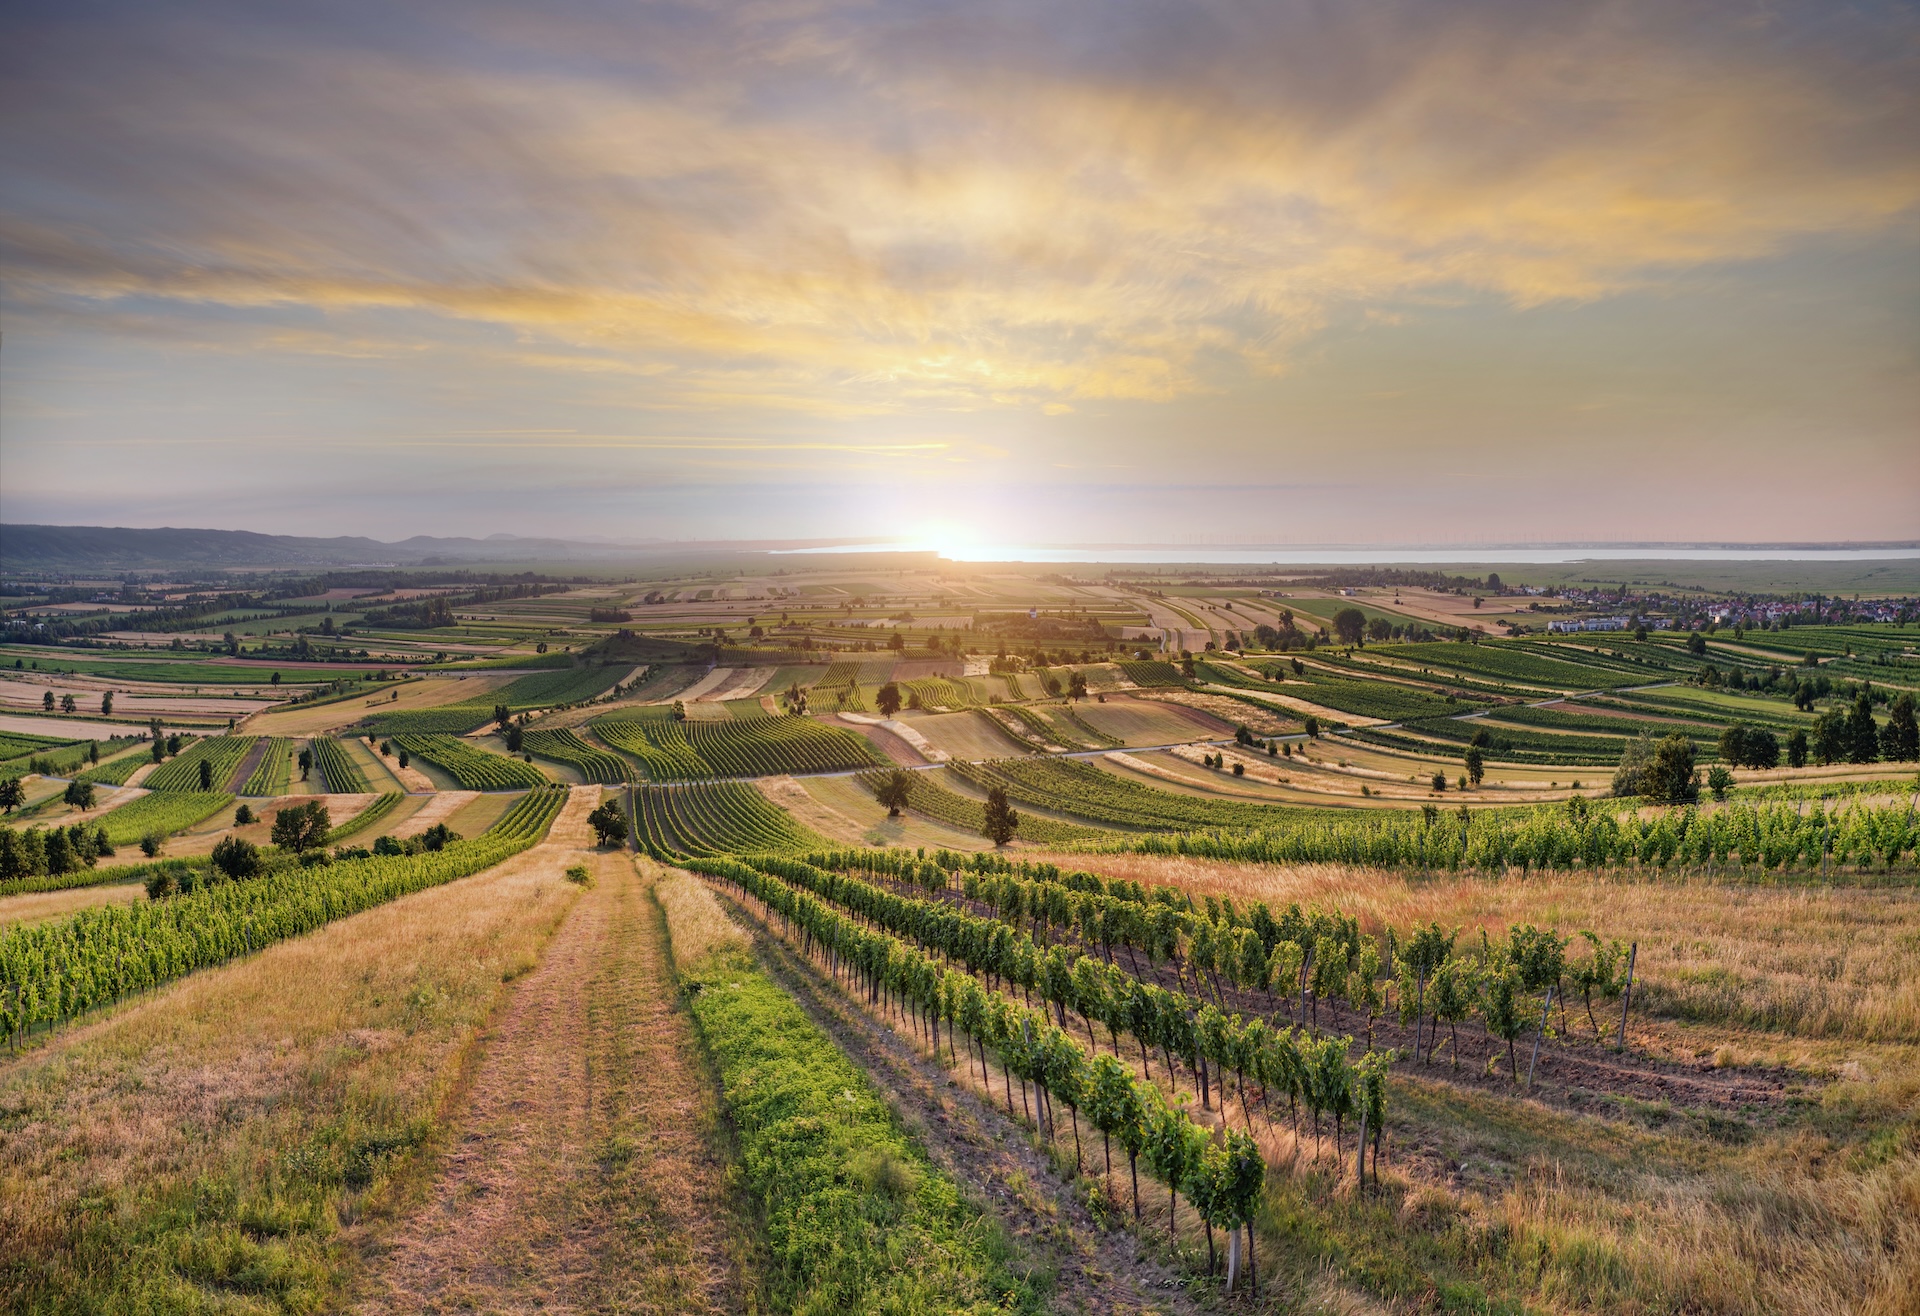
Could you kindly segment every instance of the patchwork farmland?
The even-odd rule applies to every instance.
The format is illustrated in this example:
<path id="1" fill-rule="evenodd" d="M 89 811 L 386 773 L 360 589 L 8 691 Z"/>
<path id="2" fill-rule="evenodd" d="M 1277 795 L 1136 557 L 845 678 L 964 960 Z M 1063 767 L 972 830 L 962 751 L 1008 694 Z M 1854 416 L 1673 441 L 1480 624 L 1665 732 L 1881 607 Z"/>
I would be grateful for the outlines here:
<path id="1" fill-rule="evenodd" d="M 1915 718 L 1920 634 L 1910 624 L 1670 625 L 1576 634 L 1433 627 L 1439 590 L 1188 582 L 1177 596 L 984 571 L 969 584 L 824 566 L 773 578 L 543 584 L 517 597 L 449 602 L 416 628 L 353 595 L 248 637 L 231 720 L 200 711 L 233 646 L 210 634 L 198 655 L 12 644 L 29 729 L 0 728 L 0 1005 L 6 1102 L 38 1114 L 0 1160 L 21 1242 L 0 1278 L 21 1309 L 93 1309 L 136 1290 L 200 1311 L 243 1286 L 262 1310 L 405 1306 L 452 1275 L 477 1302 L 509 1306 L 480 1225 L 446 1203 L 489 1198 L 521 1228 L 592 1240 L 595 1267 L 538 1257 L 526 1273 L 584 1303 L 669 1292 L 675 1310 L 842 1309 L 882 1292 L 923 1310 L 1251 1309 L 1895 1310 L 1920 1246 L 1897 1209 L 1914 1171 L 1906 1074 L 1919 1041 Z M 230 1117 L 106 1082 L 125 1063 L 214 1080 L 270 1035 L 323 1081 L 260 1069 L 261 1112 Z M 59 685 L 137 679 L 143 704 L 62 708 Z M 104 1137 L 138 1169 L 104 1187 L 85 1168 Z M 485 1168 L 446 1151 L 477 1135 L 503 1149 Z M 540 1110 L 539 1138 L 502 1114 L 520 1099 Z M 591 1071 L 600 1105 L 570 1106 Z"/>

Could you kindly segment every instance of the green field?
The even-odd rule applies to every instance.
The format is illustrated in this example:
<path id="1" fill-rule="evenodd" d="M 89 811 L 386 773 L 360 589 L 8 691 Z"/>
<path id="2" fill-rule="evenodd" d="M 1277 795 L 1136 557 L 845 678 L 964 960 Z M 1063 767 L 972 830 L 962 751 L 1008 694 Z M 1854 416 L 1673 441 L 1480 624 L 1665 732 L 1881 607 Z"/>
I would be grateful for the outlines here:
<path id="1" fill-rule="evenodd" d="M 767 800 L 753 785 L 736 782 L 695 782 L 690 784 L 635 787 L 634 793 L 637 815 L 635 829 L 640 846 L 655 858 L 671 861 L 679 858 L 750 853 L 786 853 L 821 847 L 827 843 Z"/>
<path id="2" fill-rule="evenodd" d="M 801 717 L 761 717 L 746 721 L 680 721 L 659 717 L 635 719 L 624 712 L 596 720 L 592 725 L 595 735 L 636 759 L 650 781 L 692 780 L 710 777 L 743 777 L 858 769 L 884 761 L 867 741 L 851 732 Z"/>
<path id="3" fill-rule="evenodd" d="M 178 754 L 159 766 L 143 780 L 143 787 L 155 791 L 231 790 L 233 776 L 261 738 L 252 736 L 210 736 L 193 741 Z M 210 787 L 203 787 L 200 766 L 204 762 L 210 767 Z"/>
<path id="4" fill-rule="evenodd" d="M 550 780 L 529 763 L 476 748 L 466 741 L 448 735 L 393 735 L 394 748 L 439 767 L 465 789 L 487 791 L 523 789 L 548 784 Z"/>

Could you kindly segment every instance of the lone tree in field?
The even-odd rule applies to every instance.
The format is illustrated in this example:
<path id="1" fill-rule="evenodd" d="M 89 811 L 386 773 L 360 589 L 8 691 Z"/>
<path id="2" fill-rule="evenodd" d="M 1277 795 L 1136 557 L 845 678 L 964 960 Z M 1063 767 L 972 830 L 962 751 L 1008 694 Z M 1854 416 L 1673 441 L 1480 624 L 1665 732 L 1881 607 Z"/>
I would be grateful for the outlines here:
<path id="1" fill-rule="evenodd" d="M 1077 671 L 1071 674 L 1067 689 L 1067 696 L 1070 701 L 1086 698 L 1088 693 L 1087 681 L 1084 673 Z"/>
<path id="2" fill-rule="evenodd" d="M 24 789 L 18 777 L 0 780 L 0 808 L 9 813 L 24 803 Z"/>
<path id="3" fill-rule="evenodd" d="M 318 800 L 311 800 L 305 805 L 277 811 L 271 831 L 271 842 L 284 851 L 297 852 L 324 847 L 329 839 L 331 828 L 330 814 L 326 806 Z"/>
<path id="4" fill-rule="evenodd" d="M 589 815 L 587 821 L 596 833 L 599 844 L 609 847 L 624 845 L 628 835 L 628 822 L 618 802 L 609 798 Z"/>
<path id="5" fill-rule="evenodd" d="M 912 782 L 911 775 L 902 769 L 894 769 L 876 790 L 876 800 L 889 809 L 889 817 L 898 817 L 903 809 L 910 806 Z"/>
<path id="6" fill-rule="evenodd" d="M 1482 783 L 1485 771 L 1484 759 L 1481 748 L 1477 745 L 1468 747 L 1465 756 L 1465 764 L 1467 776 L 1473 787 L 1477 789 Z"/>
<path id="7" fill-rule="evenodd" d="M 198 765 L 199 784 L 202 791 L 211 791 L 213 784 L 212 764 L 210 760 L 202 759 Z"/>
<path id="8" fill-rule="evenodd" d="M 1332 620 L 1334 631 L 1341 641 L 1348 644 L 1358 643 L 1363 636 L 1366 623 L 1365 615 L 1357 608 L 1350 607 L 1339 610 Z"/>
<path id="9" fill-rule="evenodd" d="M 897 714 L 902 705 L 902 698 L 897 684 L 889 681 L 878 690 L 876 698 L 877 706 L 884 717 L 891 718 Z"/>
<path id="10" fill-rule="evenodd" d="M 113 708 L 113 704 L 115 692 L 110 690 L 103 694 L 101 702 L 101 714 L 104 716 L 111 715 Z"/>
<path id="11" fill-rule="evenodd" d="M 1009 803 L 1005 790 L 998 786 L 990 787 L 984 810 L 983 834 L 998 847 L 1006 845 L 1012 838 L 1019 823 L 1019 817 Z"/>

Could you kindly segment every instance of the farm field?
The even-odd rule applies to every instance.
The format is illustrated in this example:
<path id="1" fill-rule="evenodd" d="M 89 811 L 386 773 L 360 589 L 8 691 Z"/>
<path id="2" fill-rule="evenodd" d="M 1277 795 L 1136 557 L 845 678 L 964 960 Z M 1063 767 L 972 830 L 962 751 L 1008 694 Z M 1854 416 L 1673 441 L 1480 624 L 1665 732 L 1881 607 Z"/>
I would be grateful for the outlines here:
<path id="1" fill-rule="evenodd" d="M 76 972 L 25 1011 L 0 954 L 0 1009 L 26 1020 L 0 1066 L 8 1107 L 35 1111 L 34 1135 L 0 1150 L 0 1192 L 48 1220 L 101 1192 L 164 1249 L 129 1246 L 120 1232 L 48 1234 L 48 1266 L 0 1272 L 1 1291 L 86 1305 L 134 1278 L 170 1295 L 246 1290 L 262 1309 L 515 1310 L 538 1301 L 694 1311 L 777 1310 L 801 1293 L 843 1294 L 765 1228 L 794 1199 L 878 1213 L 920 1296 L 994 1288 L 998 1307 L 1037 1310 L 1889 1310 L 1920 1245 L 1901 1222 L 1915 1057 L 1913 763 L 1896 757 L 1742 768 L 1709 790 L 1731 723 L 1792 735 L 1851 716 L 1865 676 L 1877 738 L 1912 676 L 1899 631 L 1714 634 L 1693 654 L 1684 635 L 1384 640 L 1182 656 L 1175 646 L 1022 639 L 1021 623 L 1094 609 L 1113 633 L 1170 617 L 1195 648 L 1278 623 L 1293 599 L 1195 583 L 1170 597 L 994 570 L 960 585 L 928 574 L 840 572 L 808 563 L 784 577 L 633 582 L 458 609 L 452 626 L 387 632 L 421 658 L 404 681 L 284 681 L 279 703 L 153 767 L 145 739 L 105 745 L 89 813 L 62 802 L 66 777 L 30 772 L 0 855 L 38 855 L 0 901 L 0 931 L 105 946 L 85 920 L 131 919 L 118 962 L 176 964 L 117 1004 Z M 1259 1168 L 1251 1233 L 1216 1211 L 1210 1259 L 1201 1179 L 1163 1175 L 1151 1147 L 1100 1133 L 1124 1082 L 1150 1117 L 1171 1109 L 1215 1155 Z M 752 1123 L 755 1100 L 799 1071 L 911 1137 L 895 1145 L 863 1116 L 843 1126 L 828 1179 L 780 1159 L 802 1126 Z M 256 946 L 234 910 L 331 890 L 373 863 L 462 874 Z M 1692 740 L 1696 800 L 1610 799 L 1615 760 L 1640 729 Z M 222 1126 L 199 1104 L 168 1125 L 129 1073 L 173 1094 L 217 1071 L 281 1109 Z M 1129 982 L 1185 1001 L 1194 1025 L 1143 1038 L 1101 1005 Z M 1531 928 L 1552 929 L 1566 959 L 1548 1011 L 1541 984 L 1501 997 Z M 332 832 L 298 870 L 272 843 L 276 814 L 325 806 Z M 844 1221 L 816 1246 L 872 1287 L 878 1236 Z M 503 854 L 534 805 L 566 798 L 550 840 L 471 872 L 456 856 Z M 110 1184 L 73 1165 L 81 1127 L 124 1120 L 97 1146 L 140 1167 Z M 49 859 L 48 836 L 79 818 L 106 828 L 114 857 Z M 1470 612 L 1383 594 L 1361 612 L 1407 631 Z M 68 718 L 25 715 L 20 749 L 66 771 Z M 223 882 L 210 861 L 225 844 L 255 845 L 275 876 Z M 929 963 L 922 938 L 951 925 L 1008 947 L 993 969 L 956 941 Z M 838 722 L 839 704 L 875 720 L 886 680 L 900 684 L 899 734 Z M 1405 975 L 1436 924 L 1458 981 Z M 124 879 L 151 834 L 176 894 Z M 634 829 L 625 846 L 596 844 L 585 817 L 604 802 Z M 1004 848 L 984 836 L 992 787 L 1021 815 Z M 1330 625 L 1348 598 L 1330 590 L 1293 610 L 1303 625 Z M 876 800 L 894 757 L 911 767 L 899 818 Z M 331 996 L 299 1027 L 267 992 Z M 1107 702 L 1040 697 L 1078 671 Z M 531 766 L 506 752 L 494 705 L 510 707 Z M 1356 1119 L 1365 1105 L 1377 1142 L 1355 1182 Z M 766 702 L 801 686 L 811 716 L 774 716 Z M 278 1066 L 325 1060 L 317 1082 L 291 1089 Z M 105 783 L 140 770 L 145 791 L 114 798 Z M 587 619 L 617 600 L 632 623 Z M 247 647 L 289 639 L 262 623 Z"/>

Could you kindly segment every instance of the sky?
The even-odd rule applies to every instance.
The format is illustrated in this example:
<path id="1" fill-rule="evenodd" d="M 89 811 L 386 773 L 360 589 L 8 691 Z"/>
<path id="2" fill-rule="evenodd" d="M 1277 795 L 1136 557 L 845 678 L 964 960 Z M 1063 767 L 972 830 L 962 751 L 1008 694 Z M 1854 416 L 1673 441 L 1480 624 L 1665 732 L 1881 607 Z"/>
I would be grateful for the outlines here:
<path id="1" fill-rule="evenodd" d="M 0 519 L 10 522 L 207 526 L 302 534 L 514 534 L 686 539 L 878 537 L 961 547 L 998 543 L 1342 544 L 1920 539 L 1920 8 L 1913 4 L 1320 0 L 916 4 L 788 0 L 700 3 L 12 2 L 0 20 Z"/>

